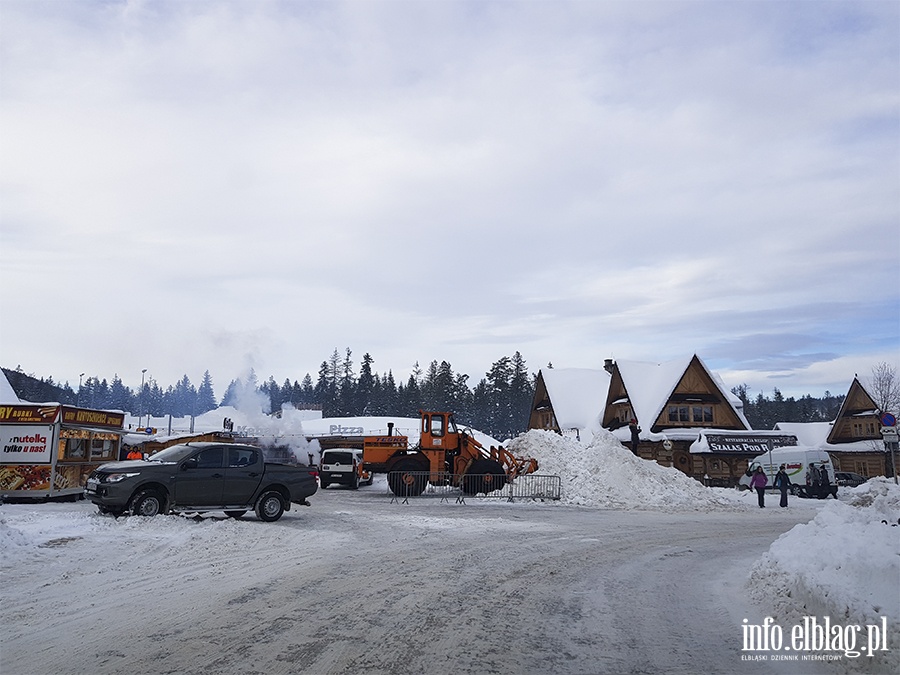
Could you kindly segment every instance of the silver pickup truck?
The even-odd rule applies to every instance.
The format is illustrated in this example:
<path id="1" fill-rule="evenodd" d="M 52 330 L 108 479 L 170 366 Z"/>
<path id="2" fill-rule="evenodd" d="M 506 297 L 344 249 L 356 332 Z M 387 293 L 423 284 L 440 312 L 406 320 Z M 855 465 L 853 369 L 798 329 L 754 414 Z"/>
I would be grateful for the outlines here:
<path id="1" fill-rule="evenodd" d="M 259 519 L 268 522 L 277 520 L 294 504 L 309 505 L 306 499 L 318 490 L 316 466 L 267 463 L 260 448 L 246 445 L 200 442 L 173 445 L 145 460 L 122 461 L 103 464 L 89 475 L 84 491 L 85 497 L 97 505 L 101 513 L 152 516 L 171 512 L 224 511 L 229 517 L 238 518 L 253 509 Z"/>

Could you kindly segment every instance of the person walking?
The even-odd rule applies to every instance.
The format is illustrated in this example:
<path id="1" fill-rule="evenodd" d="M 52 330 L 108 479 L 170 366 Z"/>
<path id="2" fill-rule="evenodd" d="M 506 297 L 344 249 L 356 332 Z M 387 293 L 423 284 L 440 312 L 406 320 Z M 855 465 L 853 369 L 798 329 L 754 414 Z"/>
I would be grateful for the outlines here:
<path id="1" fill-rule="evenodd" d="M 768 483 L 768 479 L 762 467 L 760 465 L 753 474 L 750 481 L 750 488 L 756 490 L 758 495 L 758 503 L 760 508 L 765 508 L 765 500 L 764 496 L 765 488 Z"/>
<path id="2" fill-rule="evenodd" d="M 137 446 L 135 446 L 127 453 L 127 460 L 143 460 L 143 454 Z"/>
<path id="3" fill-rule="evenodd" d="M 780 491 L 781 495 L 780 500 L 780 507 L 788 507 L 788 490 L 791 485 L 790 479 L 785 470 L 785 465 L 781 464 L 773 482 L 773 486 Z"/>

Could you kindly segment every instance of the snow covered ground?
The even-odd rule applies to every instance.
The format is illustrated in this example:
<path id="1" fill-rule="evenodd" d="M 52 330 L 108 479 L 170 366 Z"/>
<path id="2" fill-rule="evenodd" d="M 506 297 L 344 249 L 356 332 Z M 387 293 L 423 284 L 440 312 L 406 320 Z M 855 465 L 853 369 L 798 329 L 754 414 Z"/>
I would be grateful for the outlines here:
<path id="1" fill-rule="evenodd" d="M 249 516 L 238 522 L 210 513 L 202 517 L 112 518 L 99 515 L 89 502 L 0 505 L 2 576 L 0 672 L 6 675 L 60 673 L 514 673 L 720 672 L 725 673 L 889 673 L 900 667 L 900 531 L 900 487 L 878 478 L 852 490 L 841 490 L 840 501 L 791 499 L 789 509 L 757 508 L 755 495 L 701 486 L 678 471 L 636 458 L 610 435 L 599 434 L 589 446 L 548 432 L 531 431 L 508 444 L 513 452 L 538 458 L 542 472 L 561 475 L 564 495 L 559 504 L 467 499 L 465 507 L 425 497 L 392 504 L 383 478 L 357 492 L 332 487 L 311 497 L 312 508 L 296 507 L 277 523 L 264 524 Z M 840 628 L 841 641 L 816 648 L 747 649 L 748 626 L 775 639 L 777 625 L 789 648 L 791 633 L 811 621 Z M 882 627 L 887 630 L 887 647 L 866 655 L 867 642 Z M 854 625 L 858 655 L 848 648 Z"/>

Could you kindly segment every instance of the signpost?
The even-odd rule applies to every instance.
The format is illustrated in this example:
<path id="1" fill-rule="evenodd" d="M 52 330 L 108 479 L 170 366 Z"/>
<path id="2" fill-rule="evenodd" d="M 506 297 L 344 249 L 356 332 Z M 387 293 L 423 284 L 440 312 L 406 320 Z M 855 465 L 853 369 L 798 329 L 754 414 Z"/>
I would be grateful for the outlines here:
<path id="1" fill-rule="evenodd" d="M 880 432 L 882 436 L 886 452 L 890 452 L 890 457 L 891 467 L 895 482 L 898 485 L 898 479 L 896 467 L 895 455 L 900 437 L 898 437 L 898 430 L 896 424 L 896 417 L 890 413 L 885 413 L 880 417 L 882 425 Z"/>

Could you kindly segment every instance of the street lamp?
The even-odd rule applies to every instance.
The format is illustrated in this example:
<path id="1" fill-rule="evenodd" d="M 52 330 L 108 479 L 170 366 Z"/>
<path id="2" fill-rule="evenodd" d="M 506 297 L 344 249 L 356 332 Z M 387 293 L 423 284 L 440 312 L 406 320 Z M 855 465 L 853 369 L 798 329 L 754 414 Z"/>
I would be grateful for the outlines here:
<path id="1" fill-rule="evenodd" d="M 147 370 L 146 368 L 142 370 L 141 392 L 140 401 L 140 405 L 139 428 L 141 425 L 141 421 L 143 417 L 145 399 L 144 394 L 144 377 Z"/>
<path id="2" fill-rule="evenodd" d="M 85 373 L 81 373 L 79 376 L 79 387 L 77 399 L 77 406 L 81 407 L 80 406 L 80 402 L 82 383 L 82 379 Z"/>

